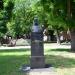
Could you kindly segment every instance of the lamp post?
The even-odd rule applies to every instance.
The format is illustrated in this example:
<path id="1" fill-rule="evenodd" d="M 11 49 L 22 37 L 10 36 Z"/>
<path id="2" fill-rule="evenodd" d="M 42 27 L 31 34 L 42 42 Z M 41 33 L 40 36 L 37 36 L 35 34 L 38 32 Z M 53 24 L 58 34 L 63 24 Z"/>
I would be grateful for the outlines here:
<path id="1" fill-rule="evenodd" d="M 32 28 L 31 37 L 31 68 L 44 68 L 45 66 L 44 53 L 43 40 L 43 32 L 42 28 L 38 25 L 38 18 L 36 17 L 35 16 Z"/>

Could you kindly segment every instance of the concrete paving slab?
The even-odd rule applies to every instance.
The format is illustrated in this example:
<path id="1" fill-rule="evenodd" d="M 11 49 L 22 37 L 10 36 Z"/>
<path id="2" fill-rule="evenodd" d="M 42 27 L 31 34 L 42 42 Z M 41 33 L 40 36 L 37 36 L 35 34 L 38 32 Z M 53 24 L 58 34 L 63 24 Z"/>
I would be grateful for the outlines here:
<path id="1" fill-rule="evenodd" d="M 37 69 L 32 69 L 26 74 L 29 75 L 57 75 L 57 73 L 54 68 L 50 67 L 51 68 L 47 68 Z"/>

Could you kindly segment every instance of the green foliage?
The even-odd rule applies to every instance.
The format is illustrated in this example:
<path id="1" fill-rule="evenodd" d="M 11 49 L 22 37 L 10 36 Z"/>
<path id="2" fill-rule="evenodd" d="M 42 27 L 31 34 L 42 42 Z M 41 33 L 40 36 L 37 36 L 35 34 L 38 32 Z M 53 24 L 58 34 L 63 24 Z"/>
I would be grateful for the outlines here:
<path id="1" fill-rule="evenodd" d="M 69 9 L 68 4 L 69 1 L 65 0 L 64 1 L 62 0 L 40 0 L 37 5 L 38 7 L 39 8 L 41 8 L 42 6 L 43 10 L 43 15 L 45 15 L 44 19 L 45 17 L 46 19 L 44 20 L 46 20 L 48 25 L 50 26 L 48 27 L 52 27 L 54 29 L 67 28 L 67 27 L 74 28 L 75 26 L 74 27 L 75 22 L 74 19 L 75 21 L 74 15 L 75 17 L 75 4 L 74 0 L 70 1 L 70 2 L 71 6 L 70 11 L 73 13 L 69 14 L 73 16 L 69 19 L 68 17 L 68 13 Z M 38 12 L 39 10 L 38 8 Z M 41 10 L 41 12 L 42 12 L 42 11 Z"/>
<path id="2" fill-rule="evenodd" d="M 18 0 L 20 1 L 16 0 L 15 1 L 15 5 L 13 11 L 13 16 L 11 21 L 8 25 L 8 28 L 9 32 L 7 33 L 13 33 L 10 35 L 15 36 L 17 36 L 22 35 L 26 33 L 29 33 L 30 31 L 30 29 L 32 25 L 34 14 L 33 10 L 32 12 L 31 4 L 30 0 Z"/>
<path id="3" fill-rule="evenodd" d="M 60 9 L 64 7 L 61 5 L 61 8 L 60 5 L 57 6 L 56 1 L 53 0 L 40 0 L 40 1 L 38 1 L 38 3 L 36 4 L 36 8 L 35 9 L 37 10 L 37 13 L 39 15 L 39 18 L 41 22 L 42 22 L 45 26 L 48 25 L 49 28 L 53 28 L 53 29 L 59 29 L 64 26 L 61 26 L 65 24 L 64 18 L 66 17 L 64 16 L 65 14 L 64 14 L 64 10 Z M 59 3 L 60 4 L 60 1 L 58 0 Z M 58 10 L 58 7 L 60 7 Z M 61 17 L 63 17 L 61 18 Z M 57 6 L 57 7 L 56 6 Z"/>
<path id="4" fill-rule="evenodd" d="M 6 3 L 8 4 L 5 4 L 5 8 L 6 14 L 5 16 L 7 17 L 7 20 L 10 20 L 12 16 L 12 11 L 14 7 L 14 2 L 11 0 L 10 0 Z"/>
<path id="5" fill-rule="evenodd" d="M 14 7 L 14 4 L 12 0 L 3 0 L 3 8 L 0 12 L 0 36 L 3 36 L 7 31 L 7 23 L 11 20 L 13 7 Z"/>
<path id="6" fill-rule="evenodd" d="M 33 21 L 34 15 L 38 15 L 40 24 L 42 25 L 42 24 L 46 26 L 48 25 L 48 28 L 59 29 L 61 30 L 62 27 L 64 29 L 68 27 L 72 28 L 73 27 L 74 29 L 75 25 L 74 27 L 75 21 L 74 22 L 75 18 L 75 0 L 72 0 L 71 3 L 71 11 L 72 13 L 70 15 L 72 14 L 71 18 L 68 18 L 68 9 L 69 11 L 67 4 L 68 4 L 67 2 L 69 1 L 65 0 L 4 0 L 3 3 L 4 1 L 3 5 L 3 9 L 0 10 L 0 26 L 1 24 L 0 32 L 2 33 L 6 33 L 12 36 L 22 35 L 26 33 L 28 34 L 30 32 Z M 8 27 L 8 31 L 7 33 L 7 29 Z"/>
<path id="7" fill-rule="evenodd" d="M 43 6 L 40 4 L 40 0 L 37 0 L 37 3 L 34 4 L 32 8 L 33 12 L 34 10 L 35 15 L 37 15 L 39 20 L 39 24 L 41 25 L 45 25 L 46 28 L 46 23 L 47 25 L 46 20 L 47 20 L 46 13 L 44 10 Z"/>
<path id="8" fill-rule="evenodd" d="M 3 8 L 3 0 L 0 0 L 0 10 L 4 9 Z"/>

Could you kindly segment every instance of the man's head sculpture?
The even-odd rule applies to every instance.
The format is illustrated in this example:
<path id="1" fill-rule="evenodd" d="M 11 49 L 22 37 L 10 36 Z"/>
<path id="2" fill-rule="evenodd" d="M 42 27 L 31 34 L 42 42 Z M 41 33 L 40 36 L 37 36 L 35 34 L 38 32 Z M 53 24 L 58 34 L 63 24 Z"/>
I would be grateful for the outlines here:
<path id="1" fill-rule="evenodd" d="M 40 32 L 40 26 L 39 25 L 37 15 L 34 19 L 32 28 L 32 32 Z"/>
<path id="2" fill-rule="evenodd" d="M 38 18 L 39 17 L 35 16 L 33 24 L 36 26 L 38 26 Z"/>

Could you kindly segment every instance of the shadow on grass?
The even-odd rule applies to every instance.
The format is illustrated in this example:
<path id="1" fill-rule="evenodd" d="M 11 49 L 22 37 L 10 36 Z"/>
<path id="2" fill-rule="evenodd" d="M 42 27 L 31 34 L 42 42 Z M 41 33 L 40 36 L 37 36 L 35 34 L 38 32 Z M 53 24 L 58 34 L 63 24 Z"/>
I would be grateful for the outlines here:
<path id="1" fill-rule="evenodd" d="M 29 49 L 13 49 L 5 50 L 7 49 L 3 50 L 0 50 L 0 53 L 5 52 L 5 53 L 12 52 L 26 52 L 31 50 Z"/>
<path id="2" fill-rule="evenodd" d="M 61 43 L 61 45 L 71 46 L 70 45 L 72 44 L 70 43 Z"/>
<path id="3" fill-rule="evenodd" d="M 53 67 L 58 68 L 71 68 L 75 67 L 75 59 L 62 57 L 62 56 L 49 55 L 47 55 L 45 56 L 46 62 L 47 64 L 51 64 Z"/>
<path id="4" fill-rule="evenodd" d="M 71 50 L 69 49 L 65 49 L 61 48 L 63 49 L 59 48 L 57 49 L 52 49 L 48 50 L 48 52 L 53 51 L 59 51 L 64 52 L 62 51 L 71 52 Z"/>

